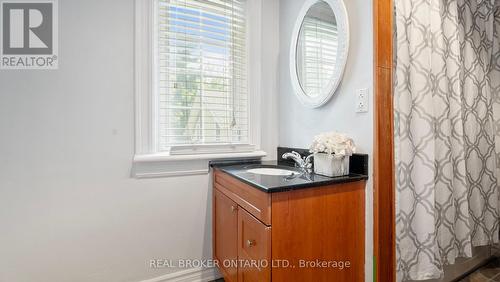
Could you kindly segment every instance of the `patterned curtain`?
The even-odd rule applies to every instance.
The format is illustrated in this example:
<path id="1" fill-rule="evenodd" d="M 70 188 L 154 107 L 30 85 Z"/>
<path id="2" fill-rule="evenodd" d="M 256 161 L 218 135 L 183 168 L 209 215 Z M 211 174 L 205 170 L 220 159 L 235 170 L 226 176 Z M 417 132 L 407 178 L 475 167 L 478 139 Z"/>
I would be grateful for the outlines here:
<path id="1" fill-rule="evenodd" d="M 497 156 L 497 164 L 500 164 L 500 1 L 496 1 L 495 14 L 494 18 L 495 22 L 494 34 L 493 51 L 492 61 L 491 62 L 492 66 L 490 74 L 493 92 L 494 106 L 495 133 L 496 138 L 495 140 Z M 497 175 L 500 175 L 500 165 L 497 165 Z"/>
<path id="2" fill-rule="evenodd" d="M 495 139 L 500 140 L 500 133 L 495 134 L 495 120 L 500 122 L 499 63 L 499 3 L 495 8 L 495 0 L 395 0 L 396 26 L 396 71 L 394 100 L 395 120 L 395 140 L 397 203 L 396 227 L 398 280 L 422 280 L 442 277 L 444 265 L 454 263 L 456 257 L 471 257 L 473 246 L 497 243 L 499 227 L 497 173 Z M 498 107 L 499 117 L 494 120 L 494 110 Z"/>

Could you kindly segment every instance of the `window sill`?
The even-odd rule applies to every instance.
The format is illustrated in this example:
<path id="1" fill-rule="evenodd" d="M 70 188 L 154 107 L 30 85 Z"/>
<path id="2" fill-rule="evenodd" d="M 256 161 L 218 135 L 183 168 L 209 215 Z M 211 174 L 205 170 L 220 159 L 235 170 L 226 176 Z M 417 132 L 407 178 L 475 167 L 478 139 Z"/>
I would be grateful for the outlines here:
<path id="1" fill-rule="evenodd" d="M 133 161 L 132 176 L 139 179 L 144 178 L 171 177 L 193 175 L 209 174 L 209 161 L 216 160 L 236 159 L 255 158 L 260 158 L 266 156 L 265 151 L 254 151 L 252 152 L 224 153 L 211 154 L 181 155 L 171 155 L 167 153 L 135 155 Z"/>

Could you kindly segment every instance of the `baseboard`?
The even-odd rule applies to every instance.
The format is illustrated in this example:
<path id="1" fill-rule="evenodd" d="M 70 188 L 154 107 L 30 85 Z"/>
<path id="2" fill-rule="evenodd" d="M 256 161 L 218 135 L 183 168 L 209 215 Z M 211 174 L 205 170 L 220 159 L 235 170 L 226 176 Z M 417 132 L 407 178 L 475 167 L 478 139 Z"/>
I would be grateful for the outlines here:
<path id="1" fill-rule="evenodd" d="M 164 275 L 150 279 L 141 281 L 142 282 L 207 282 L 215 280 L 221 278 L 221 274 L 219 272 L 216 268 L 193 268 L 191 269 L 184 270 Z"/>

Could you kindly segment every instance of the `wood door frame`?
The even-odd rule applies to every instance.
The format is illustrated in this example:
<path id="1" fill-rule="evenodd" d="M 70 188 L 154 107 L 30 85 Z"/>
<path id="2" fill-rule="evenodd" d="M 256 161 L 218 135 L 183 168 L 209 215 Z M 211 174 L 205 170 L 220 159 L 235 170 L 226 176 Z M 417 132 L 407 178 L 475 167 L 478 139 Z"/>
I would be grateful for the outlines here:
<path id="1" fill-rule="evenodd" d="M 393 13 L 393 0 L 373 0 L 374 14 L 374 78 L 375 84 L 374 97 L 375 101 L 374 106 L 375 117 L 374 132 L 374 272 L 374 280 L 380 282 L 396 282 L 395 207 L 395 178 L 394 155 L 394 142 L 393 87 L 393 28 L 394 24 Z"/>

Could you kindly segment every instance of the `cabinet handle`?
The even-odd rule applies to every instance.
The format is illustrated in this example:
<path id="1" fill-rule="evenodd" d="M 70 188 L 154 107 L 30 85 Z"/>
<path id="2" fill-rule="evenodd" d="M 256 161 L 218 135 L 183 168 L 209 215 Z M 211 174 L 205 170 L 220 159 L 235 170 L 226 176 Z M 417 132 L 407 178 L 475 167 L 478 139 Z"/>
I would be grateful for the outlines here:
<path id="1" fill-rule="evenodd" d="M 233 205 L 231 207 L 231 211 L 234 212 L 238 210 L 238 207 Z"/>
<path id="2" fill-rule="evenodd" d="M 246 243 L 248 247 L 251 247 L 256 245 L 256 244 L 255 240 L 247 240 L 247 242 Z"/>

